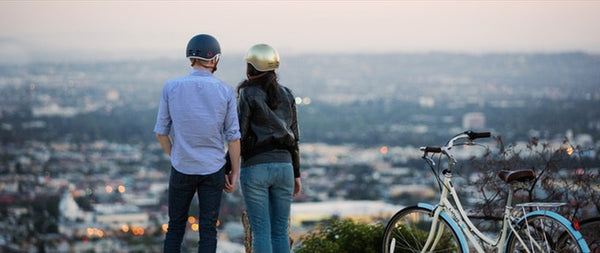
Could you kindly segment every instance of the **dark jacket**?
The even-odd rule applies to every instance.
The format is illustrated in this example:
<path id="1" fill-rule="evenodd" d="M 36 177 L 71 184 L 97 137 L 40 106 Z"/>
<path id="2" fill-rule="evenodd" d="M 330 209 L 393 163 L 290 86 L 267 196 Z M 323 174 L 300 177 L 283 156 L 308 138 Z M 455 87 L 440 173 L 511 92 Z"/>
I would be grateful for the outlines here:
<path id="1" fill-rule="evenodd" d="M 295 99 L 291 91 L 287 88 L 279 85 L 280 101 L 277 108 L 273 110 L 266 104 L 266 92 L 259 87 L 255 86 L 248 86 L 240 89 L 238 101 L 238 113 L 241 135 L 242 133 L 241 146 L 241 154 L 243 159 L 246 160 L 260 153 L 280 149 L 289 151 L 294 169 L 294 173 L 295 177 L 300 177 L 299 168 L 299 134 Z"/>

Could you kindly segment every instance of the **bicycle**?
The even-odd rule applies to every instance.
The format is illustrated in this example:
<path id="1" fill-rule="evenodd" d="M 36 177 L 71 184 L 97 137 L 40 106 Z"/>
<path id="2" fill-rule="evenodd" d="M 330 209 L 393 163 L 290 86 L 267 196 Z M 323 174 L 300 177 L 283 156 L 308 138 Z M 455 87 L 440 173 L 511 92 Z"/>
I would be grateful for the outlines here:
<path id="1" fill-rule="evenodd" d="M 494 239 L 484 233 L 475 226 L 465 212 L 452 182 L 452 170 L 457 161 L 451 153 L 452 147 L 459 145 L 469 146 L 474 145 L 485 146 L 473 140 L 492 136 L 489 132 L 480 132 L 466 131 L 451 138 L 443 147 L 420 147 L 424 153 L 422 157 L 430 167 L 434 174 L 441 192 L 439 201 L 437 205 L 433 205 L 422 203 L 402 209 L 390 219 L 385 229 L 383 240 L 383 253 L 404 252 L 469 252 L 472 248 L 477 252 L 586 252 L 590 252 L 588 247 L 580 232 L 574 229 L 570 221 L 556 213 L 542 208 L 560 205 L 551 203 L 524 203 L 516 206 L 516 211 L 512 204 L 513 193 L 518 190 L 524 188 L 527 182 L 535 178 L 535 172 L 530 170 L 501 171 L 498 176 L 510 187 L 506 200 L 500 233 Z M 433 157 L 437 154 L 448 159 L 448 167 L 442 171 L 442 179 L 437 171 Z M 538 209 L 530 212 L 525 209 L 533 208 Z"/>

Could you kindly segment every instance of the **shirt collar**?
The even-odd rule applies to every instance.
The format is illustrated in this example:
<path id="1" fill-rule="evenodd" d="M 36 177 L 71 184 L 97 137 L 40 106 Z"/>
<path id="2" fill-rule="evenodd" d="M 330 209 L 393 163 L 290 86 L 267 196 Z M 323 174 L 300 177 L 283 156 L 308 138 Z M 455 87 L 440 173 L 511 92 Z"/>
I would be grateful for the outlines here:
<path id="1" fill-rule="evenodd" d="M 191 70 L 189 75 L 200 76 L 210 76 L 213 74 L 210 71 L 198 69 L 193 69 Z"/>

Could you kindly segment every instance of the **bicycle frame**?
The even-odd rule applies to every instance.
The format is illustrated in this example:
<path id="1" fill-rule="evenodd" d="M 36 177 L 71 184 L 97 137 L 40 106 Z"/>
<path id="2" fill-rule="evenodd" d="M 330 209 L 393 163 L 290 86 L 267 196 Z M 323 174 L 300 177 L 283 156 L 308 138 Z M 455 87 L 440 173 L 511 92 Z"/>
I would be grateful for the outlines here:
<path id="1" fill-rule="evenodd" d="M 485 242 L 485 244 L 497 248 L 497 252 L 502 252 L 504 248 L 504 244 L 508 235 L 509 228 L 513 229 L 510 223 L 511 216 L 510 212 L 512 208 L 510 207 L 511 195 L 509 195 L 509 201 L 505 208 L 501 234 L 496 239 L 492 239 L 484 234 L 471 222 L 463 208 L 454 187 L 451 182 L 451 173 L 448 172 L 444 174 L 444 180 L 442 186 L 442 191 L 439 203 L 435 206 L 419 202 L 418 206 L 430 209 L 433 211 L 434 218 L 430 234 L 425 245 L 424 249 L 433 248 L 437 244 L 436 237 L 440 237 L 439 233 L 433 231 L 437 231 L 439 223 L 438 217 L 445 216 L 457 233 L 458 239 L 462 241 L 463 247 L 467 247 L 467 242 L 471 241 L 477 252 L 485 252 L 482 245 L 477 241 L 478 238 Z M 455 205 L 448 199 L 448 195 L 452 196 Z M 468 252 L 468 249 L 463 249 L 464 252 Z"/>

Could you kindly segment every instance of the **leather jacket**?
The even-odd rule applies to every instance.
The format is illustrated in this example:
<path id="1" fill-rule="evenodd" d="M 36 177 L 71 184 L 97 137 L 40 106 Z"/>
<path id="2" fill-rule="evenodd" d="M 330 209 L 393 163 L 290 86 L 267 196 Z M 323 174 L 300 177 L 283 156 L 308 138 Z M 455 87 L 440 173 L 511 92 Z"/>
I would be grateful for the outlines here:
<path id="1" fill-rule="evenodd" d="M 280 101 L 277 108 L 273 110 L 266 104 L 266 92 L 259 87 L 255 86 L 248 86 L 240 89 L 238 101 L 238 113 L 240 129 L 242 135 L 241 144 L 241 155 L 245 160 L 255 155 L 260 153 L 277 149 L 287 150 L 291 153 L 295 177 L 299 177 L 299 134 L 295 98 L 289 88 L 279 85 Z"/>

